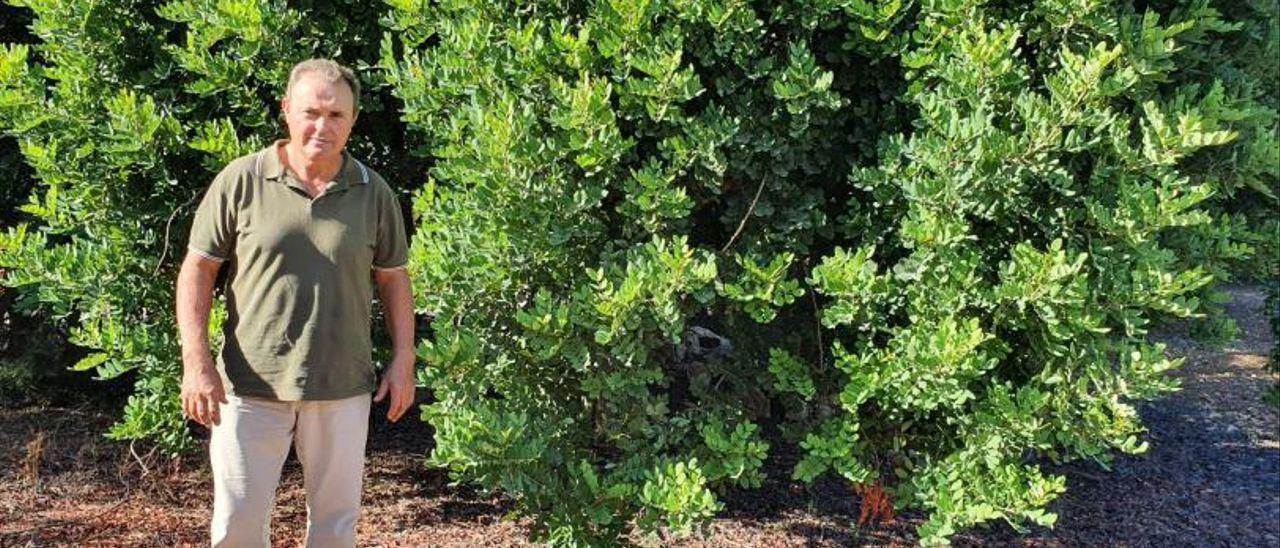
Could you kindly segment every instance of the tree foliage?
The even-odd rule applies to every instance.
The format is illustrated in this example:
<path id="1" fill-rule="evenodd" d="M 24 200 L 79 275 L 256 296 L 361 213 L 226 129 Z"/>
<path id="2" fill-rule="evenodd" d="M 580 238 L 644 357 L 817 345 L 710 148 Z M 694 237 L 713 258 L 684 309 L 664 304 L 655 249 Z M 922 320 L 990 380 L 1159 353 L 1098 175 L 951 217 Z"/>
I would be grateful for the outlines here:
<path id="1" fill-rule="evenodd" d="M 695 531 L 720 509 L 723 489 L 759 487 L 770 450 L 786 444 L 801 454 L 791 478 L 808 483 L 825 474 L 888 489 L 895 506 L 926 511 L 921 540 L 942 543 L 957 530 L 993 520 L 1053 525 L 1048 506 L 1066 485 L 1048 464 L 1145 450 L 1136 404 L 1176 388 L 1167 372 L 1178 365 L 1146 338 L 1154 322 L 1188 318 L 1208 340 L 1234 336 L 1215 284 L 1240 276 L 1276 278 L 1278 2 L 1039 0 L 1030 3 L 971 0 L 677 0 L 390 2 L 384 5 L 182 0 L 162 4 L 19 1 L 34 13 L 35 44 L 0 49 L 0 124 L 35 174 L 25 223 L 0 236 L 0 265 L 23 310 L 73 322 L 72 341 L 95 351 L 76 366 L 108 377 L 136 370 L 138 389 L 113 436 L 157 439 L 175 451 L 188 445 L 177 410 L 178 366 L 170 283 L 191 203 L 219 166 L 276 135 L 273 106 L 291 62 L 318 53 L 357 65 L 370 90 L 353 147 L 389 178 L 414 190 L 411 265 L 418 311 L 433 314 L 433 337 L 418 346 L 434 401 L 422 411 L 436 433 L 430 463 L 516 500 L 540 540 L 572 546 Z"/>
<path id="2" fill-rule="evenodd" d="M 0 238 L 0 262 L 4 284 L 16 291 L 15 310 L 71 325 L 69 341 L 93 352 L 70 367 L 108 379 L 131 374 L 136 386 L 123 417 L 108 434 L 117 439 L 150 438 L 172 453 L 191 446 L 177 397 L 181 368 L 173 311 L 173 282 L 182 255 L 193 206 L 215 173 L 228 160 L 264 145 L 280 131 L 274 119 L 289 67 L 299 59 L 323 53 L 360 67 L 374 90 L 378 79 L 359 60 L 375 58 L 377 46 L 360 38 L 377 35 L 380 4 L 286 6 L 281 2 L 179 0 L 166 3 L 21 0 L 12 3 L 28 17 L 34 44 L 0 44 L 0 129 L 13 138 L 35 182 L 10 182 L 33 189 L 18 210 L 32 221 L 8 229 Z M 365 100 L 360 135 L 351 145 L 377 169 L 401 175 L 417 166 L 404 149 L 403 128 L 377 91 Z"/>
<path id="3" fill-rule="evenodd" d="M 1042 471 L 1041 463 L 1144 450 L 1135 403 L 1175 388 L 1165 373 L 1178 364 L 1144 339 L 1152 321 L 1202 317 L 1205 334 L 1232 335 L 1211 285 L 1242 269 L 1263 238 L 1239 198 L 1274 207 L 1275 106 L 1266 71 L 1217 47 L 1223 38 L 1267 50 L 1257 27 L 1275 7 L 1256 3 L 1235 22 L 1203 1 L 1141 8 L 1117 3 L 789 2 L 768 5 L 709 1 L 670 2 L 396 5 L 392 29 L 430 28 L 434 32 L 387 39 L 382 60 L 411 128 L 424 133 L 438 160 L 418 200 L 413 264 L 422 307 L 438 312 L 436 341 L 423 345 L 437 402 L 424 414 L 440 431 L 434 462 L 516 497 L 548 541 L 591 542 L 663 524 L 676 529 L 707 513 L 709 502 L 679 493 L 744 484 L 718 461 L 765 444 L 742 435 L 728 453 L 707 431 L 757 431 L 776 402 L 785 435 L 806 452 L 793 476 L 807 482 L 824 473 L 892 486 L 897 504 L 929 511 L 922 538 L 939 542 L 960 528 L 995 519 L 1052 524 L 1046 505 L 1065 488 L 1063 478 Z M 734 343 L 732 354 L 692 363 L 679 350 L 693 326 L 713 329 Z M 673 482 L 672 461 L 707 473 Z"/>

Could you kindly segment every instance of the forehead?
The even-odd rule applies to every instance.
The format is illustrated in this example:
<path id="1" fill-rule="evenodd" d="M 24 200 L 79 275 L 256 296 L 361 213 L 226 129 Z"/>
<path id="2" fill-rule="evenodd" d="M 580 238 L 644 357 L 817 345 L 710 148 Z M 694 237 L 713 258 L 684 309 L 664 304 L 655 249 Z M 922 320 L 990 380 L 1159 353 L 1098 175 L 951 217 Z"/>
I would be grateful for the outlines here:
<path id="1" fill-rule="evenodd" d="M 295 108 L 338 108 L 352 111 L 354 100 L 351 90 L 344 81 L 329 82 L 321 75 L 310 73 L 306 73 L 299 76 L 298 80 L 294 82 L 288 97 Z"/>

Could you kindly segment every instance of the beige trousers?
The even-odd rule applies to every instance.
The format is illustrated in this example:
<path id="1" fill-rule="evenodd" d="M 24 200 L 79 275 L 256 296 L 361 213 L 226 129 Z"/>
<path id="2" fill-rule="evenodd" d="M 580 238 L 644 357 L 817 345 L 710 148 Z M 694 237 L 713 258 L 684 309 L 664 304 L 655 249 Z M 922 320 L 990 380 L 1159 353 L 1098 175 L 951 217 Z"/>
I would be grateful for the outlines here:
<path id="1" fill-rule="evenodd" d="M 269 524 L 283 463 L 293 442 L 303 470 L 308 514 L 306 547 L 353 547 L 360 506 L 364 457 L 371 396 L 367 394 L 341 400 L 284 402 L 264 399 L 227 396 L 228 404 L 221 406 L 221 423 L 212 429 L 210 455 L 214 487 L 214 503 L 211 531 L 212 545 L 216 547 L 269 547 Z"/>

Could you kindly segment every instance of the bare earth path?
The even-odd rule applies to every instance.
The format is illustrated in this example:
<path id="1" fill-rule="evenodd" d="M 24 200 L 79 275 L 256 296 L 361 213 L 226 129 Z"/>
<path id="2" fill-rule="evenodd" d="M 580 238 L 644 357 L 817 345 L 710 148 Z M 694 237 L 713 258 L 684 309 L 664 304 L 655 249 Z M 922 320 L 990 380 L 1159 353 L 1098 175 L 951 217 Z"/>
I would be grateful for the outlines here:
<path id="1" fill-rule="evenodd" d="M 1161 336 L 1173 354 L 1188 358 L 1178 374 L 1184 390 L 1143 409 L 1152 450 L 1142 456 L 1117 458 L 1111 472 L 1080 463 L 1061 467 L 1068 477 L 1068 491 L 1053 507 L 1061 516 L 1056 530 L 1035 529 L 1020 537 L 1004 525 L 977 530 L 955 538 L 957 545 L 1106 546 L 1280 546 L 1280 410 L 1262 401 L 1263 391 L 1276 380 L 1263 369 L 1271 342 L 1262 307 L 1262 292 L 1255 287 L 1238 287 L 1227 309 L 1243 329 L 1240 340 L 1220 350 L 1204 349 L 1172 333 Z M 114 411 L 80 407 L 18 408 L 0 407 L 0 546 L 164 546 L 205 544 L 210 500 L 208 471 L 201 458 L 171 463 L 100 438 Z M 443 474 L 420 465 L 431 444 L 424 424 L 414 421 L 393 425 L 374 420 L 366 478 L 365 511 L 359 527 L 362 544 L 377 546 L 523 546 L 525 524 L 505 518 L 512 508 L 508 502 L 449 485 Z M 906 515 L 893 524 L 862 530 L 850 525 L 857 509 L 849 489 L 834 481 L 806 490 L 785 483 L 786 463 L 778 463 L 763 491 L 727 493 L 724 515 L 711 524 L 708 538 L 681 541 L 685 546 L 824 546 L 913 544 L 920 516 Z M 305 523 L 300 471 L 291 459 L 286 468 L 275 514 L 274 545 L 297 546 Z"/>

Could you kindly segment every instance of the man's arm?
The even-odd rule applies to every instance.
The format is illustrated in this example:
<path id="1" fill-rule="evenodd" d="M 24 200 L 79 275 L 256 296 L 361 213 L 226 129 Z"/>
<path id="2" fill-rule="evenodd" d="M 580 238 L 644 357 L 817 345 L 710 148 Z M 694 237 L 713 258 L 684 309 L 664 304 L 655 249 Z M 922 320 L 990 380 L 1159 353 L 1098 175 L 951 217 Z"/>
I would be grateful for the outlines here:
<path id="1" fill-rule="evenodd" d="M 182 352 L 183 370 L 181 389 L 181 400 L 184 414 L 204 426 L 210 427 L 220 423 L 219 404 L 226 403 L 225 392 L 210 351 L 208 337 L 208 324 L 212 300 L 213 289 L 221 263 L 189 251 L 184 260 L 178 276 L 176 292 L 176 312 Z"/>
<path id="2" fill-rule="evenodd" d="M 392 361 L 385 370 L 373 401 L 380 402 L 390 394 L 390 402 L 387 416 L 390 421 L 396 421 L 407 411 L 414 401 L 416 379 L 414 372 L 414 322 L 410 281 L 407 271 L 402 269 L 374 270 L 374 279 L 377 285 L 393 347 Z"/>

